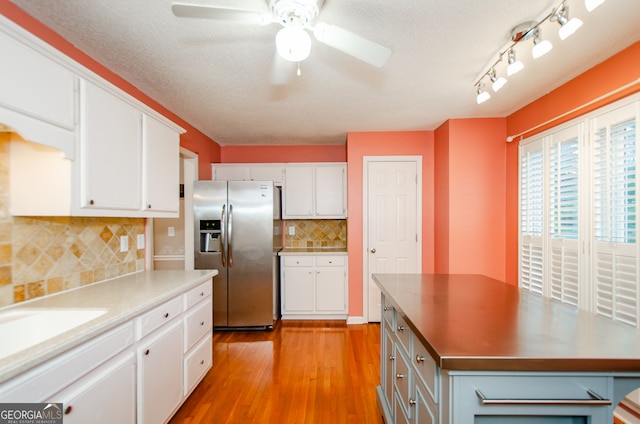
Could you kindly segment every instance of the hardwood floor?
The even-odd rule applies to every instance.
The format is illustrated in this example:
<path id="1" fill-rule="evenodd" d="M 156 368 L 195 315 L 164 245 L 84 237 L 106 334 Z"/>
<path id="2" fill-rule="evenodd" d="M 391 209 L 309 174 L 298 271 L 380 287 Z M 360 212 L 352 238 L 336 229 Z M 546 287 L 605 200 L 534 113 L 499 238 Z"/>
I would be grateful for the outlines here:
<path id="1" fill-rule="evenodd" d="M 379 363 L 380 329 L 379 324 L 346 325 L 344 321 L 285 321 L 278 323 L 272 331 L 215 332 L 213 338 L 213 367 L 172 419 L 170 424 L 186 424 L 213 423 L 217 424 L 254 423 L 303 424 L 312 423 L 383 424 L 377 405 L 375 388 L 379 383 Z"/>

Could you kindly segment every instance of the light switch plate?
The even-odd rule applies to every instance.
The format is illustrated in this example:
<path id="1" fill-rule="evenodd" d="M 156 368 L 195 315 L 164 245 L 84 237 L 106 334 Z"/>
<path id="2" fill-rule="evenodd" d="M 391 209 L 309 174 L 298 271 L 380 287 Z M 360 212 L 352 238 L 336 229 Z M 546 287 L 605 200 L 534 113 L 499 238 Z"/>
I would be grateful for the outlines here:
<path id="1" fill-rule="evenodd" d="M 168 229 L 168 236 L 170 237 L 174 237 L 175 235 L 175 227 L 169 226 Z"/>
<path id="2" fill-rule="evenodd" d="M 128 236 L 120 236 L 120 252 L 126 252 L 129 250 L 128 245 Z"/>
<path id="3" fill-rule="evenodd" d="M 295 235 L 295 228 L 294 226 L 290 226 L 288 229 L 288 234 L 292 236 Z"/>
<path id="4" fill-rule="evenodd" d="M 138 234 L 136 243 L 137 245 L 137 249 L 143 249 L 145 246 L 145 239 L 144 234 Z"/>

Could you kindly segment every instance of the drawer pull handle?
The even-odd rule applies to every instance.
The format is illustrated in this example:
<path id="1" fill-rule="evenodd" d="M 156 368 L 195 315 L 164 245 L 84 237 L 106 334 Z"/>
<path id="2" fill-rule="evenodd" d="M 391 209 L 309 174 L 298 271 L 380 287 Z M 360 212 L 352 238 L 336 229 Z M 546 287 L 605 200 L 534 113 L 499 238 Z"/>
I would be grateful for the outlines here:
<path id="1" fill-rule="evenodd" d="M 409 401 L 410 406 L 415 406 L 417 403 L 418 402 L 414 399 L 410 398 Z"/>
<path id="2" fill-rule="evenodd" d="M 205 322 L 203 321 L 201 321 L 200 324 L 202 326 L 204 326 Z"/>
<path id="3" fill-rule="evenodd" d="M 588 395 L 590 396 L 590 399 L 488 399 L 478 388 L 474 391 L 483 405 L 578 405 L 601 406 L 612 405 L 611 400 L 605 399 L 591 390 L 586 390 Z"/>
<path id="4" fill-rule="evenodd" d="M 389 361 L 393 361 L 395 360 L 395 356 L 391 355 L 389 357 Z"/>
<path id="5" fill-rule="evenodd" d="M 200 363 L 200 365 L 204 365 L 205 361 L 203 360 L 201 360 Z"/>
<path id="6" fill-rule="evenodd" d="M 202 298 L 204 296 L 204 292 L 201 292 L 200 295 Z"/>
<path id="7" fill-rule="evenodd" d="M 68 407 L 67 405 L 67 409 L 66 407 L 64 413 L 66 415 L 70 414 L 73 410 L 73 408 L 70 404 Z"/>
<path id="8" fill-rule="evenodd" d="M 169 313 L 167 312 L 164 314 L 164 318 L 168 318 L 169 317 Z"/>
<path id="9" fill-rule="evenodd" d="M 397 373 L 396 376 L 396 378 L 401 379 L 402 379 L 406 376 L 405 375 L 401 373 Z"/>
<path id="10" fill-rule="evenodd" d="M 417 356 L 416 354 L 416 363 L 421 363 L 425 361 L 425 357 L 422 355 L 418 354 Z"/>
<path id="11" fill-rule="evenodd" d="M 402 332 L 403 331 L 405 330 L 405 326 L 399 325 L 397 328 L 397 330 Z"/>
<path id="12" fill-rule="evenodd" d="M 384 311 L 389 311 L 393 308 L 390 306 L 385 306 L 384 309 Z"/>
<path id="13" fill-rule="evenodd" d="M 150 354 L 150 350 L 148 349 L 146 349 L 144 353 L 146 357 L 147 356 Z"/>

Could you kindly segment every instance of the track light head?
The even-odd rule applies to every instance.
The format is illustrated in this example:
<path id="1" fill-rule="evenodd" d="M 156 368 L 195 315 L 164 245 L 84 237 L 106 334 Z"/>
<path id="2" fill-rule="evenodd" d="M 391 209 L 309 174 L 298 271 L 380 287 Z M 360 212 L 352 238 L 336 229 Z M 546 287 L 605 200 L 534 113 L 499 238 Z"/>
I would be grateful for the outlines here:
<path id="1" fill-rule="evenodd" d="M 601 5 L 606 1 L 604 0 L 585 0 L 585 6 L 588 12 L 591 12 Z"/>
<path id="2" fill-rule="evenodd" d="M 511 47 L 508 52 L 508 62 L 509 64 L 507 68 L 507 76 L 511 76 L 515 74 L 524 68 L 524 67 L 523 63 L 517 60 L 515 56 L 515 51 Z"/>
<path id="3" fill-rule="evenodd" d="M 549 52 L 553 47 L 550 41 L 546 40 L 542 40 L 540 37 L 540 31 L 538 27 L 534 31 L 534 47 L 532 50 L 532 57 L 535 59 L 539 58 Z"/>
<path id="4" fill-rule="evenodd" d="M 488 75 L 489 77 L 492 82 L 492 88 L 494 92 L 498 92 L 507 82 L 507 80 L 503 77 L 501 77 L 497 78 L 495 68 L 493 68 L 489 71 Z"/>
<path id="5" fill-rule="evenodd" d="M 491 95 L 486 91 L 484 89 L 484 84 L 482 83 L 478 83 L 476 91 L 477 95 L 477 104 L 480 104 L 485 102 L 490 99 Z"/>
<path id="6" fill-rule="evenodd" d="M 550 21 L 557 21 L 561 26 L 558 32 L 561 39 L 564 40 L 573 34 L 576 30 L 582 26 L 583 22 L 577 18 L 573 18 L 569 19 L 568 7 L 564 1 L 551 13 Z"/>

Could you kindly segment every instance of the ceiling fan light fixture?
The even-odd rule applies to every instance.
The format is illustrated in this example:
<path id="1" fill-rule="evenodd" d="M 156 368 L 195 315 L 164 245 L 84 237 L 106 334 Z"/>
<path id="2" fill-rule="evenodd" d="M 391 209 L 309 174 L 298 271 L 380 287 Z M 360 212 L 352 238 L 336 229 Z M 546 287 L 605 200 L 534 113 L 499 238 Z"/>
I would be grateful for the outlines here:
<path id="1" fill-rule="evenodd" d="M 305 59 L 309 56 L 311 47 L 311 39 L 308 33 L 301 27 L 284 27 L 276 34 L 276 47 L 279 55 L 284 59 L 293 62 L 299 62 Z"/>

